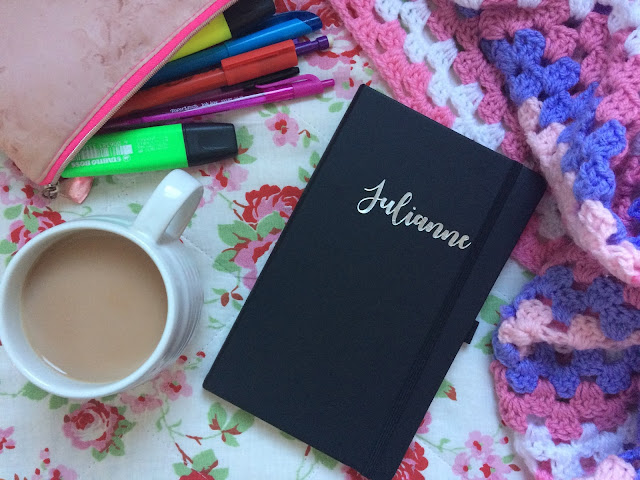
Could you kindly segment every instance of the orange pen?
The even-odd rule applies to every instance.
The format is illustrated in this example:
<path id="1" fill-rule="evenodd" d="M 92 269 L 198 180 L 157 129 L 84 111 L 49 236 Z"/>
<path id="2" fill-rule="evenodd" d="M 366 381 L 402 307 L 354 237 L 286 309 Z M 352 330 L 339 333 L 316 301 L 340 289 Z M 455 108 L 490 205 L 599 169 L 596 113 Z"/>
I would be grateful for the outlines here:
<path id="1" fill-rule="evenodd" d="M 144 110 L 196 94 L 225 86 L 232 85 L 296 66 L 298 62 L 298 55 L 315 50 L 328 48 L 329 42 L 325 36 L 309 42 L 296 43 L 292 40 L 288 40 L 222 60 L 220 68 L 192 76 L 145 90 L 140 91 L 133 96 L 117 111 L 113 118 L 118 118 L 139 110 Z"/>

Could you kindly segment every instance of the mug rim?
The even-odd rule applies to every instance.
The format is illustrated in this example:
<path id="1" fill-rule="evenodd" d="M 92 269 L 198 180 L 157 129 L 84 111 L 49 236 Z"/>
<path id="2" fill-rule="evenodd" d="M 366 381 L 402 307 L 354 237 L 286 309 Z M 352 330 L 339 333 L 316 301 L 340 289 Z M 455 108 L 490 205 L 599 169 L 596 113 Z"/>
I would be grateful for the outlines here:
<path id="1" fill-rule="evenodd" d="M 19 249 L 5 270 L 0 287 L 0 337 L 8 355 L 18 370 L 31 382 L 44 390 L 59 396 L 69 398 L 85 398 L 100 397 L 116 393 L 131 387 L 158 364 L 170 343 L 174 325 L 177 320 L 177 307 L 172 286 L 174 282 L 163 259 L 152 250 L 151 245 L 158 245 L 148 235 L 141 231 L 131 229 L 131 218 L 105 215 L 72 220 L 48 229 L 35 236 Z M 45 251 L 58 241 L 57 236 L 84 230 L 96 230 L 110 232 L 128 240 L 139 246 L 153 262 L 161 275 L 167 297 L 167 310 L 163 332 L 154 349 L 142 364 L 126 376 L 115 381 L 95 383 L 78 380 L 72 377 L 65 377 L 78 385 L 72 386 L 63 386 L 56 383 L 56 375 L 61 375 L 39 357 L 31 345 L 22 327 L 22 320 L 18 314 L 17 331 L 12 332 L 8 323 L 6 312 L 8 290 L 16 271 L 28 257 L 30 251 L 45 242 L 50 242 L 44 246 Z M 32 355 L 50 369 L 52 382 L 43 381 L 20 361 L 26 355 Z M 13 347 L 12 338 L 17 335 L 25 337 L 29 350 L 25 352 Z"/>

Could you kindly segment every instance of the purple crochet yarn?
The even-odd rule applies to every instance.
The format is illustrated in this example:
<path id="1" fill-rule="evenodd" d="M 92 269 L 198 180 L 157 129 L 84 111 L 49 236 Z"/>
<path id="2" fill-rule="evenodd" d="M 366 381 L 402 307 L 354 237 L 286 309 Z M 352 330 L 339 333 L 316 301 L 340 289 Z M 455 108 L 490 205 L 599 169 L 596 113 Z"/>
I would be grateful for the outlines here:
<path id="1" fill-rule="evenodd" d="M 569 358 L 559 362 L 556 353 L 552 346 L 544 343 L 536 344 L 531 355 L 522 359 L 516 345 L 499 342 L 497 328 L 493 337 L 493 345 L 495 358 L 507 367 L 507 379 L 513 390 L 519 393 L 532 393 L 537 386 L 539 378 L 547 378 L 555 388 L 559 398 L 572 398 L 582 379 L 587 377 L 592 378 L 605 394 L 616 394 L 631 387 L 631 374 L 640 372 L 640 347 L 636 346 L 628 348 L 622 353 L 622 357 L 613 361 L 607 361 L 606 351 L 602 349 L 583 350 L 572 352 Z"/>
<path id="2" fill-rule="evenodd" d="M 532 29 L 523 29 L 516 32 L 511 43 L 505 39 L 482 42 L 481 47 L 489 60 L 504 73 L 510 99 L 520 106 L 528 98 L 537 98 L 542 101 L 539 124 L 543 129 L 553 122 L 567 125 L 558 138 L 558 143 L 566 143 L 569 147 L 562 160 L 561 167 L 563 172 L 576 172 L 576 179 L 573 186 L 573 193 L 579 204 L 589 199 L 600 202 L 610 210 L 616 188 L 615 175 L 610 166 L 610 160 L 624 151 L 626 144 L 626 128 L 617 120 L 610 120 L 599 126 L 595 120 L 596 109 L 601 99 L 594 95 L 598 84 L 593 82 L 585 91 L 573 97 L 569 92 L 578 84 L 580 77 L 580 64 L 568 57 L 562 57 L 547 65 L 543 57 L 546 41 L 542 33 Z M 627 230 L 616 213 L 611 211 L 618 225 L 617 231 L 607 240 L 611 244 L 616 244 L 626 239 L 640 247 L 640 238 L 628 236 Z"/>
<path id="3" fill-rule="evenodd" d="M 626 339 L 634 330 L 640 328 L 640 310 L 624 305 L 623 287 L 619 281 L 611 277 L 597 277 L 585 291 L 578 290 L 573 288 L 574 277 L 570 269 L 563 266 L 555 266 L 550 268 L 542 275 L 535 278 L 524 287 L 520 293 L 509 306 L 503 307 L 502 312 L 503 317 L 513 316 L 522 301 L 542 297 L 551 300 L 551 308 L 554 319 L 566 325 L 570 324 L 574 316 L 578 314 L 583 314 L 588 310 L 599 315 L 601 329 L 608 338 L 618 341 Z"/>

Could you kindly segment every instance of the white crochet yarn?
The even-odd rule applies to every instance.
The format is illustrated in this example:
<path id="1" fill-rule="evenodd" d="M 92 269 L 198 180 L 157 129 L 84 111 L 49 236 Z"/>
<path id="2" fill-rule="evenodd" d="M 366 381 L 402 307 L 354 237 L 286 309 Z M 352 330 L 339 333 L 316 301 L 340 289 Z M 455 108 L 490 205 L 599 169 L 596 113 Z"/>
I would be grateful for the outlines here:
<path id="1" fill-rule="evenodd" d="M 550 461 L 554 480 L 571 480 L 586 475 L 580 461 L 581 457 L 587 459 L 592 457 L 598 464 L 612 454 L 617 454 L 623 451 L 625 443 L 631 443 L 635 440 L 636 426 L 636 415 L 629 415 L 627 421 L 614 432 L 600 432 L 594 424 L 590 423 L 582 424 L 583 432 L 580 438 L 569 443 L 560 443 L 556 445 L 546 427 L 542 425 L 529 424 L 525 434 L 516 434 L 514 440 L 515 449 L 523 459 L 532 472 L 537 470 L 537 462 Z"/>
<path id="2" fill-rule="evenodd" d="M 634 30 L 627 38 L 624 44 L 626 50 L 630 57 L 631 56 L 636 55 L 640 53 L 640 27 Z"/>
<path id="3" fill-rule="evenodd" d="M 541 2 L 541 0 L 517 0 L 517 3 L 518 7 L 523 8 L 534 8 L 538 6 Z"/>
<path id="4" fill-rule="evenodd" d="M 426 92 L 437 106 L 449 106 L 457 115 L 452 127 L 455 131 L 491 149 L 497 149 L 503 140 L 505 131 L 501 124 L 487 124 L 481 121 L 475 113 L 484 95 L 480 86 L 476 82 L 463 86 L 451 67 L 459 51 L 453 39 L 438 41 L 431 36 L 425 26 L 431 13 L 425 1 L 405 2 L 398 0 L 375 0 L 375 10 L 386 22 L 398 19 L 407 32 L 404 47 L 405 54 L 412 63 L 425 63 L 433 73 Z M 539 0 L 522 0 L 528 4 L 535 5 Z M 467 7 L 476 8 L 469 2 L 457 2 Z"/>
<path id="5" fill-rule="evenodd" d="M 640 26 L 640 5 L 637 0 L 569 0 L 571 16 L 581 21 L 588 13 L 592 11 L 596 3 L 612 7 L 612 11 L 608 16 L 608 26 L 610 31 L 614 33 L 624 28 Z"/>

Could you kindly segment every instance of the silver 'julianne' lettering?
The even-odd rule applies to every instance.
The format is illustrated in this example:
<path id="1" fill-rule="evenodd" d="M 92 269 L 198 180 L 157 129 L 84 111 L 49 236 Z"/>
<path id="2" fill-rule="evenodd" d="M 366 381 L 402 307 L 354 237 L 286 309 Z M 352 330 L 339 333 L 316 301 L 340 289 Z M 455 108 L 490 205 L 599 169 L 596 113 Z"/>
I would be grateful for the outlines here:
<path id="1" fill-rule="evenodd" d="M 447 242 L 450 247 L 456 247 L 462 250 L 468 248 L 471 244 L 469 235 L 461 235 L 458 231 L 446 229 L 443 223 L 430 221 L 427 216 L 415 213 L 416 207 L 411 207 L 411 210 L 404 209 L 405 214 L 400 214 L 404 207 L 408 207 L 412 199 L 412 192 L 407 192 L 402 196 L 398 202 L 383 197 L 382 193 L 386 180 L 384 178 L 377 186 L 363 189 L 367 192 L 372 192 L 372 195 L 363 198 L 358 202 L 357 207 L 358 212 L 362 214 L 366 214 L 372 211 L 377 204 L 384 211 L 386 215 L 391 216 L 391 223 L 395 226 L 403 224 L 407 226 L 415 225 L 419 231 L 430 233 L 433 238 L 442 240 Z"/>

